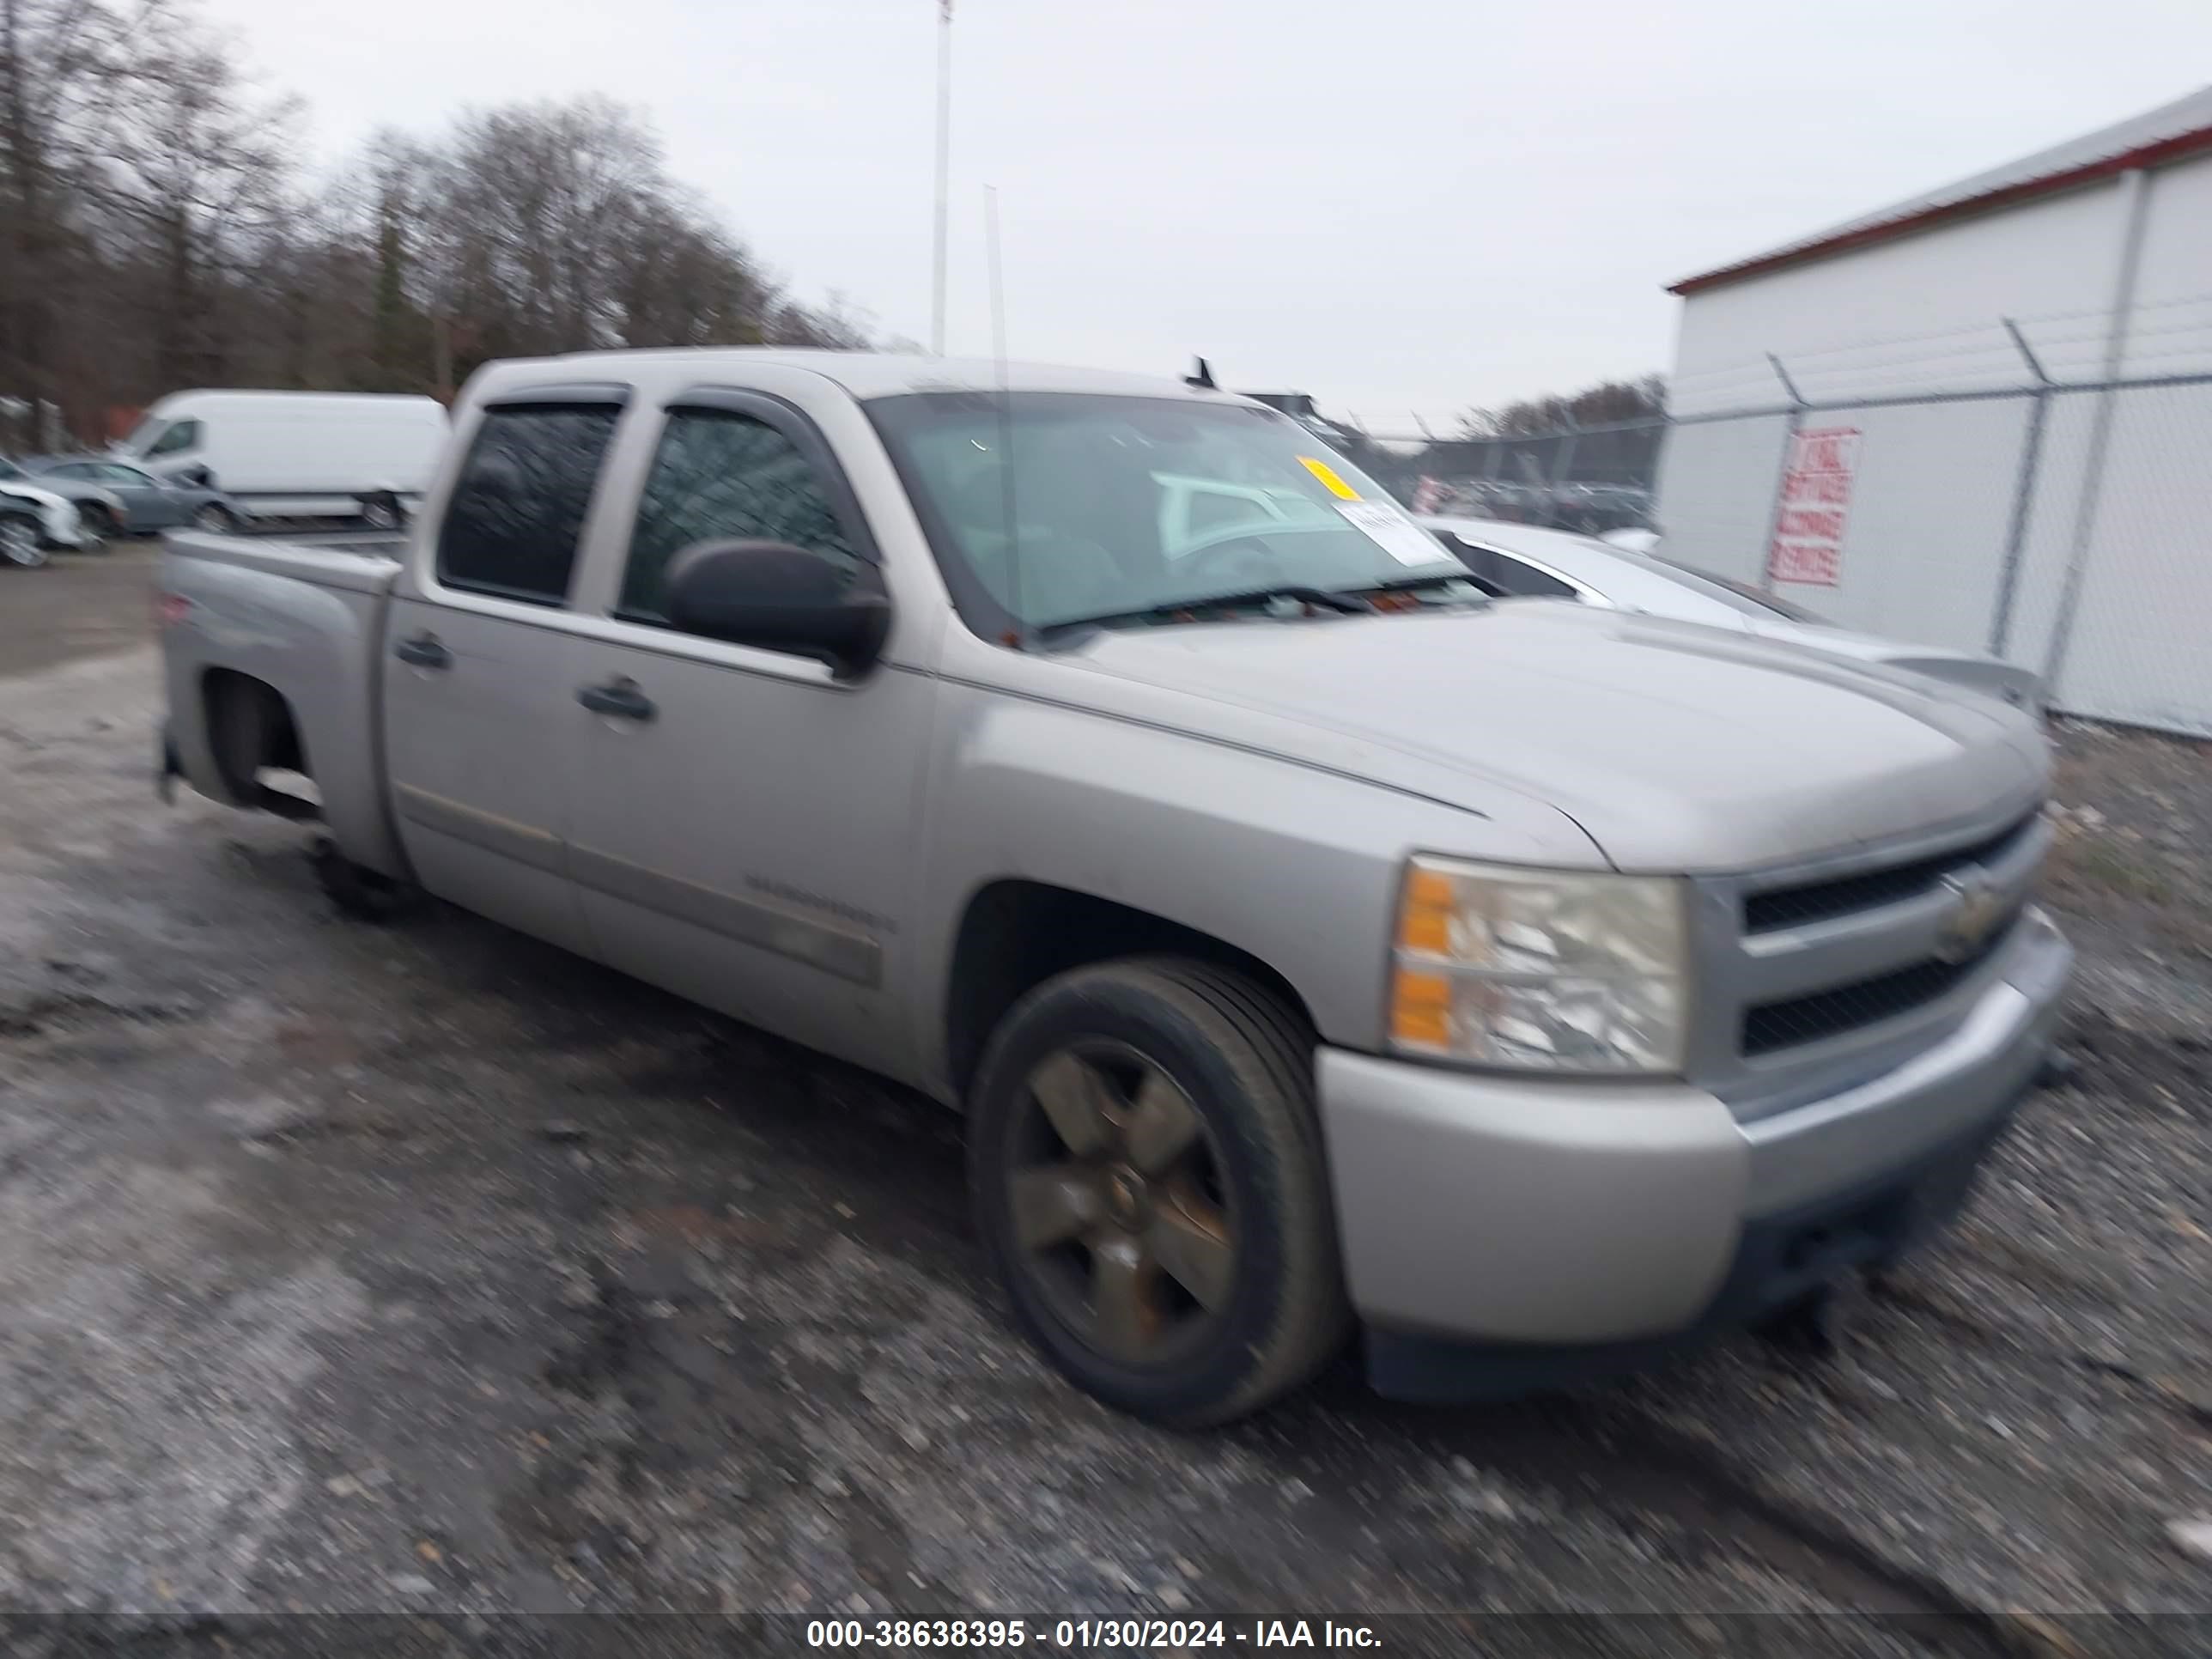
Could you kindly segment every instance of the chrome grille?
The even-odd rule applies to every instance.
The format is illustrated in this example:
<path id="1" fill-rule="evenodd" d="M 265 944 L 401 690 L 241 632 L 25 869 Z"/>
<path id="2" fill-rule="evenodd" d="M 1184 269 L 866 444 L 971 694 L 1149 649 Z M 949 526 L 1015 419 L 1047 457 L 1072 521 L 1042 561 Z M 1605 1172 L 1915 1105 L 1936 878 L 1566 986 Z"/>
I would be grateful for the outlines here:
<path id="1" fill-rule="evenodd" d="M 1788 866 L 1698 879 L 1697 932 L 1703 970 L 1688 1071 L 1747 1121 L 1814 1098 L 1903 1062 L 1963 1019 L 1980 991 L 2002 972 L 2051 835 L 2039 811 L 2016 798 L 2009 805 L 1946 830 Z"/>
<path id="2" fill-rule="evenodd" d="M 1743 924 L 1746 933 L 1760 933 L 1889 904 L 1933 890 L 1943 877 L 1966 866 L 1984 866 L 2002 861 L 2007 851 L 2035 827 L 2039 815 L 2030 814 L 1975 844 L 1900 864 L 1830 879 L 1752 892 L 1743 899 Z"/>
<path id="3" fill-rule="evenodd" d="M 1956 962 L 1931 957 L 1899 969 L 1827 990 L 1747 1008 L 1741 1021 L 1741 1049 L 1747 1057 L 1754 1057 L 1878 1024 L 1934 1001 L 1975 976 L 1988 960 L 2003 947 L 2018 920 L 2016 912 L 1974 954 Z"/>

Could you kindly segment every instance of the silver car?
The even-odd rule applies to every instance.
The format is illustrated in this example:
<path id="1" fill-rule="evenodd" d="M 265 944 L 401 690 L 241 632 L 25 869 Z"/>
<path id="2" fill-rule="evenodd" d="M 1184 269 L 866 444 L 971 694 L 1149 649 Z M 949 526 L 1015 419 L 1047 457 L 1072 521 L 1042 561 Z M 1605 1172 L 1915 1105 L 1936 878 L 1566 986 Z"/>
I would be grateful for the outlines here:
<path id="1" fill-rule="evenodd" d="M 1814 612 L 1760 589 L 1633 547 L 1556 529 L 1470 517 L 1427 516 L 1419 521 L 1439 536 L 1486 589 L 1496 595 L 1564 598 L 1595 607 L 1692 622 L 1802 646 L 1831 654 L 1921 673 L 1993 695 L 2015 706 L 2041 711 L 2042 682 L 2033 672 L 1981 653 L 1897 641 L 1844 629 Z"/>
<path id="2" fill-rule="evenodd" d="M 146 534 L 186 526 L 222 532 L 236 528 L 240 515 L 231 500 L 219 490 L 155 475 L 129 463 L 98 457 L 64 455 L 25 457 L 19 465 L 41 485 L 77 501 L 82 514 L 111 536 Z"/>

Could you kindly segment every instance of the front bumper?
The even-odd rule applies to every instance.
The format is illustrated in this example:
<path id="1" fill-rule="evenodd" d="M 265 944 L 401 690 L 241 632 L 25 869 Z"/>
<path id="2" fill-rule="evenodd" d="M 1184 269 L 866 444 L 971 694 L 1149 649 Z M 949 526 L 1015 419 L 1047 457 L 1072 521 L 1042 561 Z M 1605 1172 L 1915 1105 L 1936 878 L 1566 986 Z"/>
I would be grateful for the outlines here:
<path id="1" fill-rule="evenodd" d="M 1322 1051 L 1318 1075 L 1347 1285 L 1367 1329 L 1370 1373 L 1384 1392 L 1419 1397 L 1477 1397 L 1578 1380 L 1640 1364 L 1715 1329 L 1749 1322 L 1853 1268 L 1887 1261 L 1957 1210 L 1978 1163 L 2047 1055 L 2072 955 L 2057 930 L 2038 911 L 2024 920 L 2001 977 L 1984 988 L 1948 1036 L 1895 1068 L 1833 1096 L 1744 1124 L 1715 1096 L 1685 1084 L 1616 1084 L 1476 1075 L 1334 1049 Z"/>

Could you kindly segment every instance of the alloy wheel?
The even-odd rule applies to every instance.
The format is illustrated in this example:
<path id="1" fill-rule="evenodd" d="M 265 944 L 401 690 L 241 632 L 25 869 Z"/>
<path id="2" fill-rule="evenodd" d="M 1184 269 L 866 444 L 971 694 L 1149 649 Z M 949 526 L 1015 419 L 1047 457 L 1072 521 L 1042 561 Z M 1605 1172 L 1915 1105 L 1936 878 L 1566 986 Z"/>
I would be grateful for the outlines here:
<path id="1" fill-rule="evenodd" d="M 19 566 L 33 568 L 45 564 L 46 557 L 37 527 L 26 519 L 11 515 L 0 518 L 0 559 Z"/>
<path id="2" fill-rule="evenodd" d="M 1122 1364 L 1141 1367 L 1169 1364 L 1202 1345 L 1224 1318 L 1238 1276 L 1237 1234 L 1217 1146 L 1195 1104 L 1164 1070 L 1121 1044 L 1101 1042 L 1060 1048 L 1030 1074 L 1018 1123 L 1009 1204 L 1020 1266 L 1058 1317 L 1088 1346 Z"/>

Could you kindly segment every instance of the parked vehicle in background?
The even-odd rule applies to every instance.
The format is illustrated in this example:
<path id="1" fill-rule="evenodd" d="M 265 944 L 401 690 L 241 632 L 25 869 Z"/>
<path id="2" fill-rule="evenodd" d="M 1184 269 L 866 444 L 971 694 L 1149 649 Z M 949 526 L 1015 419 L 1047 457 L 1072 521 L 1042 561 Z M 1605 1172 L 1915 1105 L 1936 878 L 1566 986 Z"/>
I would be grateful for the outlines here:
<path id="1" fill-rule="evenodd" d="M 26 568 L 44 565 L 51 549 L 98 552 L 105 544 L 99 533 L 83 522 L 76 505 L 60 494 L 29 483 L 0 477 L 0 562 Z"/>
<path id="2" fill-rule="evenodd" d="M 1296 420 L 1212 388 L 1070 369 L 865 353 L 690 349 L 496 363 L 472 378 L 416 534 L 383 550 L 177 532 L 160 578 L 170 726 L 163 765 L 218 802 L 325 821 L 324 884 L 353 914 L 385 915 L 416 886 L 963 1108 L 977 1228 L 1022 1325 L 1068 1376 L 1121 1409 L 1186 1426 L 1235 1418 L 1303 1382 L 1361 1327 L 1370 1378 L 1400 1395 L 1504 1395 L 1599 1376 L 1697 1337 L 1802 1307 L 1843 1274 L 1887 1264 L 1951 1217 L 2051 1042 L 2070 955 L 2031 894 L 2048 842 L 2049 747 L 2031 717 L 1986 697 L 1766 639 L 1554 604 L 1496 601 L 1376 483 Z"/>
<path id="3" fill-rule="evenodd" d="M 81 533 L 100 542 L 120 532 L 127 508 L 117 493 L 97 481 L 88 479 L 54 479 L 43 476 L 29 459 L 16 461 L 0 457 L 0 485 L 66 500 L 76 508 Z M 82 550 L 98 550 L 87 543 Z"/>
<path id="4" fill-rule="evenodd" d="M 356 518 L 374 528 L 396 528 L 415 509 L 444 446 L 448 425 L 444 408 L 428 396 L 252 391 L 189 391 L 161 398 L 114 451 L 116 458 L 166 478 L 221 491 L 228 508 L 246 518 Z"/>
<path id="5" fill-rule="evenodd" d="M 2043 707 L 2043 685 L 2033 672 L 1982 653 L 1891 641 L 1837 628 L 1816 614 L 1753 586 L 1613 542 L 1533 526 L 1479 519 L 1429 516 L 1419 521 L 1441 537 L 1488 591 L 1503 595 L 1563 598 L 1595 606 L 1695 622 L 1796 644 L 1828 654 L 1906 671 L 1962 685 L 2039 713 Z"/>
<path id="6" fill-rule="evenodd" d="M 142 535 L 187 526 L 218 532 L 235 530 L 244 517 L 224 492 L 177 480 L 165 479 L 134 465 L 97 456 L 66 455 L 23 458 L 19 465 L 44 487 L 69 491 L 98 491 L 111 498 L 112 505 L 101 509 L 118 521 L 104 526 L 107 534 Z M 83 495 L 76 495 L 81 511 L 88 516 L 92 510 Z"/>

